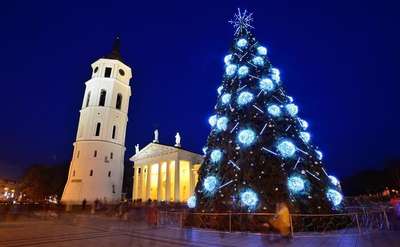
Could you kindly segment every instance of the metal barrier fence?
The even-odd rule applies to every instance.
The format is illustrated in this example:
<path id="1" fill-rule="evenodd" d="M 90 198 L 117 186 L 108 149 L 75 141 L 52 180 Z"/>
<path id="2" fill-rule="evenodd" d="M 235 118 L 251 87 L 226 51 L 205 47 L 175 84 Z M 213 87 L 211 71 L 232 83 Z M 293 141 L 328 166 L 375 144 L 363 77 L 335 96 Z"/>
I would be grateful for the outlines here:
<path id="1" fill-rule="evenodd" d="M 290 231 L 292 235 L 299 234 L 322 234 L 326 233 L 333 234 L 365 234 L 373 231 L 388 230 L 391 228 L 387 208 L 383 208 L 378 210 L 369 210 L 338 214 L 290 214 Z M 159 224 L 164 226 L 191 227 L 195 227 L 229 232 L 238 231 L 245 231 L 263 233 L 271 232 L 271 228 L 268 227 L 268 221 L 273 218 L 275 214 L 270 213 L 194 213 L 185 211 L 179 212 L 159 211 Z"/>

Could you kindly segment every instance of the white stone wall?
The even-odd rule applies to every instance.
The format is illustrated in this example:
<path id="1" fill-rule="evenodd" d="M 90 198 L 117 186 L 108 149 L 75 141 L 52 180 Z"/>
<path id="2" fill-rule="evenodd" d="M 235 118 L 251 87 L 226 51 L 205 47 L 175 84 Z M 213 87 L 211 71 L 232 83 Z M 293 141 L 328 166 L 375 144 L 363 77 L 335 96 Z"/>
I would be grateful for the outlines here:
<path id="1" fill-rule="evenodd" d="M 76 140 L 74 147 L 73 155 L 70 166 L 68 180 L 61 200 L 66 203 L 81 203 L 84 198 L 89 202 L 99 199 L 111 202 L 119 201 L 121 197 L 122 184 L 123 178 L 123 166 L 124 160 L 126 127 L 128 120 L 127 114 L 129 106 L 129 98 L 131 94 L 129 83 L 132 76 L 130 68 L 118 60 L 106 59 L 100 59 L 92 64 L 93 73 L 91 79 L 86 82 L 86 88 L 80 112 L 80 116 Z M 100 94 L 101 90 L 106 90 L 106 98 L 104 106 L 99 106 Z M 122 100 L 121 109 L 116 108 L 117 94 L 122 94 Z M 112 68 L 112 72 L 110 78 L 104 77 L 106 67 Z M 97 123 L 101 124 L 99 136 L 95 136 Z M 112 137 L 113 130 L 113 126 L 116 126 L 115 138 Z M 118 70 L 123 69 L 123 76 Z M 90 97 L 88 102 L 87 99 L 90 91 Z"/>

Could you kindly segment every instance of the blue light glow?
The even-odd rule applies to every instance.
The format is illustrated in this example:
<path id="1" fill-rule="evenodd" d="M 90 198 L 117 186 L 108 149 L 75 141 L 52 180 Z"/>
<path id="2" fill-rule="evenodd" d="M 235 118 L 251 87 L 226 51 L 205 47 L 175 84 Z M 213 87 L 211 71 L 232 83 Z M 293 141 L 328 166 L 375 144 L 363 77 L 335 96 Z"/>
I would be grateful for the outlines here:
<path id="1" fill-rule="evenodd" d="M 328 189 L 328 191 L 326 193 L 327 198 L 333 205 L 334 206 L 339 206 L 341 203 L 343 199 L 343 195 L 339 192 L 336 190 L 332 189 Z"/>
<path id="2" fill-rule="evenodd" d="M 239 48 L 242 48 L 248 45 L 246 44 L 248 43 L 246 39 L 242 38 L 238 40 L 237 43 L 236 43 Z"/>
<path id="3" fill-rule="evenodd" d="M 206 154 L 208 149 L 208 147 L 204 147 L 202 148 L 203 154 Z"/>
<path id="4" fill-rule="evenodd" d="M 209 176 L 205 178 L 203 184 L 204 189 L 208 192 L 213 192 L 216 188 L 218 183 L 218 179 L 214 176 Z"/>
<path id="5" fill-rule="evenodd" d="M 247 189 L 247 190 L 241 193 L 240 194 L 240 199 L 242 203 L 248 207 L 253 208 L 255 208 L 256 207 L 259 200 L 257 195 L 253 190 L 249 189 Z"/>
<path id="6" fill-rule="evenodd" d="M 279 69 L 275 68 L 271 68 L 270 71 L 272 75 L 278 75 L 279 77 L 280 73 Z"/>
<path id="7" fill-rule="evenodd" d="M 187 206 L 190 208 L 194 208 L 196 207 L 196 203 L 197 199 L 196 201 L 196 196 L 192 195 L 194 196 L 190 196 L 187 201 Z"/>
<path id="8" fill-rule="evenodd" d="M 242 66 L 238 69 L 238 74 L 240 77 L 244 77 L 245 76 L 248 74 L 249 70 L 247 66 L 244 65 Z"/>
<path id="9" fill-rule="evenodd" d="M 213 163 L 217 163 L 221 160 L 223 153 L 220 151 L 222 150 L 216 149 L 212 151 L 210 155 L 211 159 L 211 160 Z"/>
<path id="10" fill-rule="evenodd" d="M 290 191 L 294 193 L 299 193 L 305 190 L 305 183 L 304 179 L 298 176 L 292 176 L 288 178 L 288 182 L 287 184 Z"/>
<path id="11" fill-rule="evenodd" d="M 251 145 L 255 140 L 256 139 L 256 135 L 254 131 L 250 129 L 244 129 L 239 132 L 238 137 L 239 142 L 244 145 L 247 146 Z"/>
<path id="12" fill-rule="evenodd" d="M 217 88 L 217 91 L 219 95 L 222 93 L 223 87 L 224 86 L 221 86 Z"/>
<path id="13" fill-rule="evenodd" d="M 304 120 L 299 118 L 298 120 L 300 124 L 300 125 L 305 131 L 309 126 L 308 122 Z"/>
<path id="14" fill-rule="evenodd" d="M 213 115 L 209 117 L 208 121 L 210 125 L 210 126 L 214 127 L 216 125 L 217 121 L 217 116 L 215 115 Z"/>
<path id="15" fill-rule="evenodd" d="M 261 46 L 260 46 L 258 47 L 257 48 L 257 52 L 258 54 L 263 56 L 267 55 L 267 49 L 265 47 Z"/>
<path id="16" fill-rule="evenodd" d="M 262 66 L 264 65 L 264 61 L 262 57 L 256 56 L 258 57 L 254 57 L 252 60 L 253 63 L 258 66 Z"/>
<path id="17" fill-rule="evenodd" d="M 221 102 L 224 104 L 228 104 L 229 103 L 231 98 L 231 94 L 227 93 L 223 94 L 221 98 Z"/>
<path id="18" fill-rule="evenodd" d="M 236 72 L 237 66 L 233 64 L 230 64 L 226 66 L 226 74 L 229 76 L 233 76 Z"/>
<path id="19" fill-rule="evenodd" d="M 281 112 L 281 111 L 279 106 L 274 104 L 275 105 L 272 105 L 268 106 L 267 110 L 269 114 L 273 115 L 272 116 L 276 117 L 280 116 Z"/>
<path id="20" fill-rule="evenodd" d="M 318 150 L 316 150 L 317 158 L 317 159 L 322 160 L 323 156 L 322 152 Z"/>
<path id="21" fill-rule="evenodd" d="M 290 103 L 294 102 L 293 101 L 293 97 L 289 96 L 286 97 L 288 98 Z"/>
<path id="22" fill-rule="evenodd" d="M 281 82 L 280 81 L 280 71 L 276 68 L 272 68 L 271 70 L 270 68 L 271 78 L 277 83 Z"/>
<path id="23" fill-rule="evenodd" d="M 334 186 L 338 186 L 340 184 L 339 180 L 334 176 L 330 175 L 328 176 L 331 182 Z"/>
<path id="24" fill-rule="evenodd" d="M 310 141 L 310 137 L 311 138 L 309 133 L 307 132 L 300 132 L 300 138 L 306 143 L 308 143 Z"/>
<path id="25" fill-rule="evenodd" d="M 254 95 L 252 93 L 245 91 L 241 93 L 240 93 L 237 99 L 237 103 L 242 106 L 243 105 L 250 103 L 254 98 Z"/>
<path id="26" fill-rule="evenodd" d="M 229 121 L 227 117 L 220 117 L 219 119 L 218 117 L 217 123 L 217 127 L 220 131 L 221 130 L 225 131 L 227 128 L 228 121 Z"/>
<path id="27" fill-rule="evenodd" d="M 285 107 L 287 111 L 291 116 L 295 116 L 298 112 L 298 108 L 297 105 L 296 105 L 292 103 L 288 104 Z"/>
<path id="28" fill-rule="evenodd" d="M 230 55 L 226 55 L 224 58 L 224 62 L 227 66 L 228 65 L 231 63 L 232 55 L 233 54 L 228 54 Z"/>
<path id="29" fill-rule="evenodd" d="M 285 158 L 291 157 L 295 154 L 296 150 L 296 146 L 290 141 L 286 140 L 282 140 L 277 146 L 277 148 L 280 154 Z"/>
<path id="30" fill-rule="evenodd" d="M 266 79 L 262 79 L 259 83 L 260 90 L 261 89 L 265 91 L 270 91 L 274 90 L 275 86 L 273 82 L 268 78 L 264 78 Z"/>

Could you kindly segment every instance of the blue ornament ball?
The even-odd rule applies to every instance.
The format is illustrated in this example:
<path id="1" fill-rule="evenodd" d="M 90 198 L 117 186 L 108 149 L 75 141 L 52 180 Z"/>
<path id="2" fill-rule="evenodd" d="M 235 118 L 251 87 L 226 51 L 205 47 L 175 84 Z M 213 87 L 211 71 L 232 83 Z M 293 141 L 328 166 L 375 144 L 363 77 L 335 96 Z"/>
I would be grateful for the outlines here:
<path id="1" fill-rule="evenodd" d="M 247 91 L 245 91 L 240 93 L 237 99 L 237 102 L 240 106 L 245 105 L 249 103 L 254 99 L 254 95 L 251 93 Z"/>
<path id="2" fill-rule="evenodd" d="M 238 71 L 238 75 L 241 77 L 243 77 L 247 75 L 249 71 L 249 68 L 247 66 L 243 65 L 244 66 L 239 67 Z"/>
<path id="3" fill-rule="evenodd" d="M 263 56 L 267 55 L 267 49 L 265 47 L 261 46 L 259 46 L 258 48 L 257 46 L 257 51 L 258 55 L 262 55 Z"/>
<path id="4" fill-rule="evenodd" d="M 267 78 L 260 80 L 259 85 L 260 89 L 266 91 L 270 92 L 270 91 L 274 90 L 275 86 L 271 79 Z"/>
<path id="5" fill-rule="evenodd" d="M 289 190 L 293 193 L 299 193 L 305 190 L 305 183 L 304 179 L 298 176 L 290 176 L 288 179 L 288 183 L 287 183 Z"/>
<path id="6" fill-rule="evenodd" d="M 217 125 L 216 123 L 218 129 L 224 131 L 227 129 L 227 125 L 229 120 L 228 119 L 227 117 L 220 117 L 219 119 L 218 117 L 217 123 Z"/>
<path id="7" fill-rule="evenodd" d="M 246 206 L 251 208 L 255 208 L 257 206 L 258 202 L 259 201 L 258 196 L 253 190 L 249 189 L 248 189 L 245 191 L 240 193 L 240 199 L 242 203 Z"/>
<path id="8" fill-rule="evenodd" d="M 227 93 L 226 93 L 222 95 L 221 100 L 222 104 L 224 104 L 224 105 L 229 103 L 231 98 L 231 94 Z"/>
<path id="9" fill-rule="evenodd" d="M 214 192 L 217 187 L 218 183 L 218 179 L 214 176 L 209 176 L 205 178 L 203 182 L 203 188 L 208 192 Z"/>
<path id="10" fill-rule="evenodd" d="M 242 38 L 238 40 L 237 43 L 236 43 L 239 48 L 243 48 L 247 46 L 248 43 L 246 39 Z"/>
<path id="11" fill-rule="evenodd" d="M 336 190 L 332 189 L 328 189 L 328 191 L 326 193 L 327 199 L 336 207 L 340 205 L 343 199 L 343 195 L 339 192 Z"/>
<path id="12" fill-rule="evenodd" d="M 211 159 L 212 162 L 214 163 L 218 163 L 221 159 L 223 155 L 222 151 L 218 149 L 216 149 L 212 151 L 210 155 Z"/>
<path id="13" fill-rule="evenodd" d="M 267 110 L 269 114 L 270 114 L 275 117 L 279 117 L 281 113 L 281 110 L 279 106 L 274 104 L 269 106 L 268 106 Z"/>
<path id="14" fill-rule="evenodd" d="M 227 64 L 225 71 L 226 71 L 226 75 L 231 76 L 233 76 L 236 72 L 237 66 L 233 64 L 229 64 L 228 66 Z"/>
<path id="15" fill-rule="evenodd" d="M 196 200 L 197 202 L 196 197 L 197 196 L 192 195 L 194 196 L 190 196 L 187 201 L 187 206 L 192 209 L 193 208 L 197 207 L 196 206 Z"/>
<path id="16" fill-rule="evenodd" d="M 278 143 L 277 148 L 282 157 L 287 158 L 291 157 L 294 155 L 296 151 L 296 147 L 291 141 L 287 140 L 284 140 Z"/>
<path id="17" fill-rule="evenodd" d="M 241 144 L 245 146 L 248 146 L 252 144 L 255 140 L 256 139 L 256 135 L 254 131 L 250 129 L 243 129 L 245 130 L 241 130 L 238 135 L 238 139 Z"/>

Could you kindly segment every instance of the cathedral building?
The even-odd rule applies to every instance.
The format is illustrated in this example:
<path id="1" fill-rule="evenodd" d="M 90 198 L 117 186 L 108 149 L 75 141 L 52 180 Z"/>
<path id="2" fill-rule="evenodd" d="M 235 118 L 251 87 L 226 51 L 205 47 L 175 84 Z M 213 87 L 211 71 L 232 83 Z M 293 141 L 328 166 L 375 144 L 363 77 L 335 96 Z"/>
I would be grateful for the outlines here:
<path id="1" fill-rule="evenodd" d="M 136 145 L 136 154 L 129 159 L 134 162 L 134 171 L 133 194 L 132 199 L 145 201 L 150 200 L 155 201 L 178 202 L 186 202 L 189 197 L 193 195 L 195 186 L 198 180 L 198 170 L 203 160 L 202 156 L 196 153 L 183 149 L 180 142 L 181 138 L 177 132 L 175 145 L 170 145 L 160 144 L 158 138 L 158 130 L 156 130 L 154 140 L 141 150 Z"/>
<path id="2" fill-rule="evenodd" d="M 92 74 L 90 79 L 85 83 L 86 87 L 82 104 L 76 140 L 73 145 L 74 146 L 72 159 L 70 165 L 67 183 L 66 183 L 61 201 L 67 204 L 80 204 L 84 199 L 89 202 L 99 199 L 114 202 L 121 200 L 121 194 L 123 177 L 125 146 L 125 138 L 128 116 L 129 99 L 131 95 L 131 89 L 129 83 L 132 76 L 131 68 L 124 63 L 120 54 L 120 42 L 118 38 L 114 42 L 112 52 L 103 58 L 99 59 L 92 64 Z"/>

